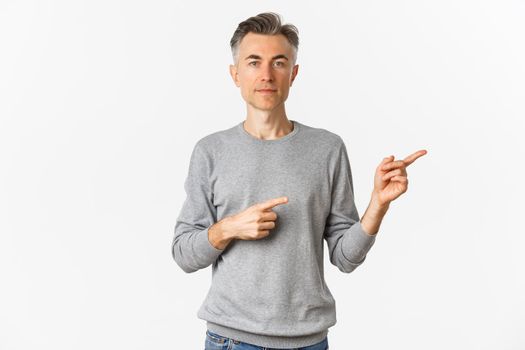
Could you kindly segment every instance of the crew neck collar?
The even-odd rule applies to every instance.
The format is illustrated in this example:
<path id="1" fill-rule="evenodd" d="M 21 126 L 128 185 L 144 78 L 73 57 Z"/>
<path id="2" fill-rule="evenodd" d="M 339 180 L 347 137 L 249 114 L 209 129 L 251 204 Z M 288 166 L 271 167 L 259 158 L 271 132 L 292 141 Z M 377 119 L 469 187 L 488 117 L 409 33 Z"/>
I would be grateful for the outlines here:
<path id="1" fill-rule="evenodd" d="M 293 130 L 289 133 L 277 139 L 269 140 L 260 139 L 255 137 L 247 132 L 244 128 L 244 120 L 237 125 L 237 129 L 241 135 L 243 139 L 250 141 L 248 142 L 263 144 L 278 144 L 286 142 L 295 136 L 299 132 L 300 128 L 300 123 L 294 120 L 290 119 L 288 120 L 293 123 Z"/>

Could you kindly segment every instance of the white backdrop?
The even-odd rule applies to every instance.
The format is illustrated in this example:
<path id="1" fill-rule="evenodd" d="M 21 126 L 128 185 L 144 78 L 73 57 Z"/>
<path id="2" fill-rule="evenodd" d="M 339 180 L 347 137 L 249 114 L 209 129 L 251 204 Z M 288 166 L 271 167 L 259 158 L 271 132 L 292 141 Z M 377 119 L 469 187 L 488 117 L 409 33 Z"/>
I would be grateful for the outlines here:
<path id="1" fill-rule="evenodd" d="M 195 315 L 211 284 L 211 267 L 186 275 L 172 259 L 170 249 L 176 218 L 185 198 L 183 185 L 193 145 L 200 137 L 232 126 L 245 119 L 245 104 L 227 72 L 231 59 L 228 43 L 239 21 L 265 11 L 276 11 L 300 29 L 299 72 L 286 105 L 288 118 L 338 133 L 346 142 L 352 167 L 356 201 L 361 216 L 368 205 L 376 165 L 389 154 L 399 159 L 422 148 L 429 151 L 408 168 L 409 190 L 392 203 L 365 263 L 351 274 L 343 274 L 325 258 L 326 280 L 337 302 L 337 324 L 329 330 L 330 349 L 462 349 L 525 350 L 525 268 L 523 216 L 523 174 L 525 117 L 525 3 L 521 1 L 425 1 L 419 0 L 351 2 L 267 1 L 262 5 L 244 1 L 36 1 L 1 0 L 0 5 L 0 349 L 203 349 L 206 325 Z"/>

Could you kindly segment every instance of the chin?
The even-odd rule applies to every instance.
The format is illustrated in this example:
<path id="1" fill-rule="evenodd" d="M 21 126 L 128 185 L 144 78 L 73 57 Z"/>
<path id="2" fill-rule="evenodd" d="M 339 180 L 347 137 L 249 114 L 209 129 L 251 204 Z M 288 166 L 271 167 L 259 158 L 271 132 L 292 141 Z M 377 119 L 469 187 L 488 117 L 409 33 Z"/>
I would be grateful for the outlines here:
<path id="1" fill-rule="evenodd" d="M 253 107 L 260 110 L 268 110 L 270 111 L 275 109 L 279 104 L 272 101 L 271 103 L 262 103 L 259 101 L 251 101 L 247 103 L 249 104 Z"/>

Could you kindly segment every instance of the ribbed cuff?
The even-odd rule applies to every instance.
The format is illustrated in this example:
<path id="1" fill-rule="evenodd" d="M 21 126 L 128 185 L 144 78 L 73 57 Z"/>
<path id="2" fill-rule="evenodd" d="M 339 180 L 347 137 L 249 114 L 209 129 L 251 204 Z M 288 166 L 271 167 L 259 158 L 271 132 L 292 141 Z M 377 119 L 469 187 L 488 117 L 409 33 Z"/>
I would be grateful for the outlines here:
<path id="1" fill-rule="evenodd" d="M 208 236 L 209 234 L 209 229 L 212 225 L 209 226 L 209 227 L 199 232 L 197 235 L 195 243 L 195 250 L 197 254 L 201 255 L 201 258 L 209 262 L 208 265 L 214 262 L 217 258 L 225 250 L 218 249 L 213 246 L 209 240 Z"/>
<path id="2" fill-rule="evenodd" d="M 362 228 L 360 220 L 349 228 L 344 237 L 342 245 L 342 252 L 344 257 L 349 261 L 353 263 L 356 263 L 362 260 L 366 255 L 375 242 L 376 235 L 370 235 Z"/>

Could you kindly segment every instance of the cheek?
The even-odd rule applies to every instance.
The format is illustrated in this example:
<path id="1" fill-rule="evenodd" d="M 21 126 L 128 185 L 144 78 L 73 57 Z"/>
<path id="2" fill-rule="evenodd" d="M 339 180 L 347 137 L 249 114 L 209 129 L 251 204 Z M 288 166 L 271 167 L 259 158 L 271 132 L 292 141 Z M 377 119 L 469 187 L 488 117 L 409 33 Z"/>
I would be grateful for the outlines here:
<path id="1" fill-rule="evenodd" d="M 252 91 L 252 90 L 251 86 L 247 85 L 246 82 L 242 82 L 244 83 L 240 86 L 241 97 L 242 96 L 244 100 L 250 100 L 254 97 L 251 97 L 255 94 Z"/>
<path id="2" fill-rule="evenodd" d="M 287 72 L 281 72 L 278 77 L 279 80 L 282 84 L 283 85 L 289 84 L 292 80 L 292 76 L 290 71 L 285 71 Z"/>
<path id="3" fill-rule="evenodd" d="M 247 69 L 243 69 L 239 71 L 239 78 L 247 81 L 252 80 L 255 75 L 255 71 L 253 70 Z"/>
<path id="4" fill-rule="evenodd" d="M 239 74 L 238 79 L 239 79 L 240 87 L 245 90 L 252 89 L 255 84 L 254 85 L 255 79 L 248 73 L 241 73 L 243 74 Z"/>

